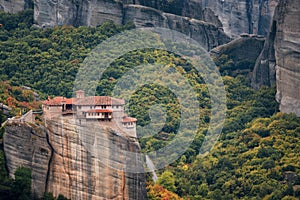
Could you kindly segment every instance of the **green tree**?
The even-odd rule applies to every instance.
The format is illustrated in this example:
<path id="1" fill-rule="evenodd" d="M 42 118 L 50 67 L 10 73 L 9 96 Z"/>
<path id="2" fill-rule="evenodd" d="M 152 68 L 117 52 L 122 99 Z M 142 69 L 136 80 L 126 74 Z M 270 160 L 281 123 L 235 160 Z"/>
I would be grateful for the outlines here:
<path id="1" fill-rule="evenodd" d="M 175 178 L 172 172 L 168 171 L 164 171 L 166 172 L 163 172 L 161 176 L 159 177 L 157 182 L 158 184 L 163 186 L 166 189 L 170 191 L 175 192 L 176 190 L 175 182 Z"/>
<path id="2" fill-rule="evenodd" d="M 48 192 L 45 192 L 42 198 L 40 199 L 43 200 L 55 200 L 55 198 L 52 193 Z"/>
<path id="3" fill-rule="evenodd" d="M 15 175 L 15 178 L 13 182 L 12 190 L 14 198 L 15 199 L 24 200 L 31 199 L 32 195 L 31 194 L 31 171 L 29 168 L 23 167 L 19 167 L 16 171 L 14 175 Z"/>

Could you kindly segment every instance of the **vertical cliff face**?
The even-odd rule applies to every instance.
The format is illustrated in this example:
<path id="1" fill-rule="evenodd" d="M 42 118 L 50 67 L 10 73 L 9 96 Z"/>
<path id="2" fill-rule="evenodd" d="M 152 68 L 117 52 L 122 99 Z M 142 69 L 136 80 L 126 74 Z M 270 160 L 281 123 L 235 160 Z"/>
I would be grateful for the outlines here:
<path id="1" fill-rule="evenodd" d="M 12 122 L 8 122 L 6 126 L 4 138 L 4 150 L 6 159 L 6 163 L 10 176 L 13 176 L 17 168 L 21 166 L 27 167 L 32 169 L 32 190 L 35 198 L 42 196 L 45 190 L 46 186 L 47 175 L 48 169 L 48 164 L 52 155 L 51 154 L 51 149 L 47 142 L 46 137 L 46 131 L 44 128 L 31 126 L 27 124 L 23 123 Z"/>
<path id="2" fill-rule="evenodd" d="M 252 34 L 266 35 L 269 29 L 273 14 L 278 1 L 279 0 L 203 0 L 204 7 L 208 7 L 212 9 L 222 22 L 225 33 L 232 37 L 235 37 L 242 33 L 248 33 Z"/>
<path id="3" fill-rule="evenodd" d="M 57 1 L 35 0 L 35 19 L 40 26 L 51 26 L 67 24 L 76 26 L 81 25 L 89 25 L 96 26 L 106 21 L 112 21 L 118 24 L 123 24 L 129 21 L 133 21 L 137 27 L 154 26 L 158 26 L 168 28 L 186 33 L 190 35 L 204 46 L 209 47 L 216 47 L 229 41 L 228 36 L 234 38 L 243 33 L 266 35 L 269 29 L 274 10 L 278 0 L 182 0 L 124 0 L 120 1 L 96 0 L 91 0 L 69 1 L 65 0 Z M 203 26 L 204 21 L 212 26 Z M 209 34 L 203 35 L 204 32 L 214 32 Z M 208 36 L 210 41 L 206 41 Z"/>
<path id="4" fill-rule="evenodd" d="M 103 23 L 103 22 L 112 21 L 118 24 L 122 24 L 122 4 L 119 2 L 112 1 L 84 0 L 73 1 L 65 0 L 55 1 L 41 0 L 34 0 L 34 18 L 38 23 L 39 25 L 49 27 L 60 25 L 89 26 L 96 26 Z"/>
<path id="5" fill-rule="evenodd" d="M 293 112 L 300 116 L 300 58 L 300 20 L 299 22 L 300 14 L 300 1 L 296 0 L 281 0 L 276 10 L 273 21 L 271 31 L 268 37 L 263 51 L 257 61 L 253 75 L 253 86 L 258 87 L 262 85 L 273 85 L 276 80 L 277 90 L 277 94 L 276 98 L 280 105 L 280 110 L 283 112 L 289 113 Z"/>
<path id="6" fill-rule="evenodd" d="M 277 4 L 278 0 L 171 0 L 81 0 L 73 1 L 65 0 L 34 0 L 35 21 L 41 26 L 72 25 L 78 26 L 82 25 L 95 26 L 107 21 L 112 21 L 118 24 L 124 23 L 130 19 L 134 21 L 140 21 L 144 19 L 148 21 L 152 16 L 154 21 L 149 24 L 156 24 L 157 14 L 150 15 L 144 12 L 146 6 L 147 10 L 155 9 L 161 13 L 166 13 L 176 15 L 176 18 L 183 17 L 207 22 L 213 24 L 217 27 L 222 27 L 227 35 L 234 38 L 243 33 L 250 33 L 266 35 L 269 29 L 274 10 Z M 28 7 L 30 0 L 14 0 L 8 1 L 4 0 L 0 0 L 0 8 L 8 12 L 16 12 Z M 169 28 L 162 17 L 160 23 L 165 25 L 162 27 Z M 130 8 L 128 12 L 124 7 Z M 172 23 L 179 23 L 178 20 Z M 183 25 L 187 27 L 188 23 Z M 136 25 L 139 26 L 138 22 Z"/>
<path id="7" fill-rule="evenodd" d="M 189 36 L 201 44 L 205 49 L 209 50 L 215 47 L 230 41 L 230 38 L 218 27 L 214 24 L 205 22 L 201 20 L 193 19 L 173 14 L 167 13 L 162 12 L 156 9 L 139 5 L 128 5 L 124 7 L 124 17 L 123 21 L 124 23 L 132 21 L 138 27 L 160 27 L 167 28 L 178 31 L 185 34 Z"/>
<path id="8" fill-rule="evenodd" d="M 49 176 L 47 186 L 47 191 L 52 191 L 54 195 L 63 194 L 67 197 L 73 199 L 145 199 L 145 180 L 142 174 L 129 174 L 124 171 L 128 166 L 126 152 L 139 152 L 140 148 L 138 143 L 131 140 L 121 133 L 104 126 L 97 125 L 97 122 L 87 122 L 86 126 L 79 127 L 71 120 L 63 119 L 62 121 L 52 120 L 47 122 L 47 128 L 49 132 L 49 142 L 53 150 L 53 157 L 49 167 Z M 142 167 L 141 160 L 136 160 L 131 163 L 133 167 Z"/>
<path id="9" fill-rule="evenodd" d="M 5 12 L 12 13 L 16 13 L 24 10 L 29 8 L 33 8 L 33 5 L 31 0 L 0 0 L 0 10 L 1 10 Z"/>
<path id="10" fill-rule="evenodd" d="M 275 18 L 276 28 L 275 44 L 274 45 L 275 49 L 276 65 L 276 72 L 277 94 L 276 98 L 280 105 L 280 111 L 288 113 L 295 113 L 300 117 L 300 19 L 300 0 L 282 0 L 279 5 Z"/>
<path id="11" fill-rule="evenodd" d="M 276 69 L 275 71 L 276 64 L 275 51 L 274 46 L 275 38 L 277 30 L 276 26 L 277 26 L 275 21 L 273 21 L 270 31 L 268 35 L 264 44 L 264 47 L 257 59 L 254 67 L 251 86 L 257 89 L 261 86 L 263 85 L 268 86 L 272 86 L 276 84 Z"/>
<path id="12" fill-rule="evenodd" d="M 71 1 L 64 0 L 58 1 L 34 0 L 35 7 L 34 10 L 34 17 L 36 22 L 43 27 L 50 27 L 58 25 L 71 25 L 78 26 L 83 25 L 92 26 L 96 26 L 108 21 L 112 21 L 117 24 L 124 24 L 128 22 L 134 22 L 137 27 L 158 27 L 169 28 L 187 34 L 197 41 L 208 50 L 221 44 L 228 42 L 231 39 L 225 34 L 221 28 L 222 24 L 214 13 L 209 9 L 203 9 L 200 2 L 196 1 L 190 1 L 186 0 L 182 1 L 128 1 L 89 0 Z"/>
<path id="13" fill-rule="evenodd" d="M 140 148 L 138 142 L 128 137 L 119 130 L 114 130 L 105 126 L 98 127 L 97 123 L 86 124 L 89 128 L 77 126 L 73 120 L 47 120 L 47 128 L 43 129 L 36 127 L 31 127 L 27 124 L 17 123 L 9 123 L 7 126 L 4 141 L 4 148 L 7 161 L 7 165 L 11 176 L 19 165 L 25 166 L 32 169 L 32 186 L 35 197 L 41 197 L 44 191 L 52 192 L 56 196 L 62 194 L 68 198 L 77 199 L 146 199 L 145 180 L 144 174 L 138 173 L 128 173 L 138 167 L 141 171 L 142 165 L 140 158 L 131 159 L 125 155 L 129 152 L 139 152 Z"/>

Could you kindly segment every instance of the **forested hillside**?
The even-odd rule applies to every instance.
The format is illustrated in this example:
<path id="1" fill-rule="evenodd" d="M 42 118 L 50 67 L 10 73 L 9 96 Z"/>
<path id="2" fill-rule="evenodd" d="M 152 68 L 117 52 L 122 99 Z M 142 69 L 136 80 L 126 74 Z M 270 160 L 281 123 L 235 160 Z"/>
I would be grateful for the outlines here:
<path id="1" fill-rule="evenodd" d="M 205 83 L 199 74 L 190 63 L 174 54 L 164 51 L 152 49 L 145 49 L 137 51 L 130 52 L 112 63 L 98 84 L 97 95 L 109 95 L 120 77 L 135 66 L 142 64 L 148 64 L 157 63 L 166 66 L 175 66 L 193 86 L 196 92 L 200 107 L 200 123 L 196 137 L 185 153 L 175 162 L 163 169 L 158 171 L 159 178 L 156 184 L 151 181 L 150 173 L 148 177 L 148 195 L 149 199 L 251 199 L 282 199 L 291 200 L 300 198 L 300 119 L 292 114 L 283 114 L 278 112 L 278 105 L 275 100 L 275 88 L 262 87 L 259 91 L 251 88 L 249 80 L 241 75 L 236 77 L 222 76 L 227 94 L 227 115 L 222 134 L 213 150 L 204 159 L 198 156 L 200 147 L 207 132 L 211 109 L 209 92 Z M 0 13 L 0 23 L 4 25 L 0 29 L 0 80 L 5 82 L 0 89 L 0 99 L 1 103 L 9 104 L 8 94 L 18 101 L 14 105 L 18 107 L 35 107 L 39 105 L 28 103 L 34 101 L 31 96 L 19 89 L 22 85 L 28 86 L 37 91 L 42 99 L 50 95 L 61 95 L 69 97 L 72 95 L 73 84 L 76 74 L 84 59 L 94 47 L 109 37 L 134 27 L 130 24 L 123 26 L 106 23 L 98 27 L 75 27 L 66 26 L 44 29 L 33 28 L 32 10 L 15 15 Z M 156 150 L 166 145 L 176 136 L 180 117 L 180 106 L 174 94 L 166 88 L 154 84 L 150 84 L 140 88 L 131 96 L 128 108 L 131 116 L 138 118 L 138 124 L 145 127 L 150 121 L 149 110 L 152 105 L 159 104 L 167 110 L 167 120 L 162 130 L 153 137 L 139 139 L 143 152 Z M 6 177 L 3 154 L 1 150 L 1 171 L 0 194 L 13 188 L 13 182 Z M 226 62 L 218 62 L 222 70 L 227 68 Z M 23 169 L 26 176 L 30 173 Z"/>

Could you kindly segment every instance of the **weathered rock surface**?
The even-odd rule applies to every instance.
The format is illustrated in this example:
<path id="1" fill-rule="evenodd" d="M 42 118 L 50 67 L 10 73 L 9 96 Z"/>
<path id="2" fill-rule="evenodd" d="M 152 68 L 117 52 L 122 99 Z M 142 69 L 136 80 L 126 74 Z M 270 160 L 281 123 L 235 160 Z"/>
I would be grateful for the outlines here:
<path id="1" fill-rule="evenodd" d="M 1 10 L 5 12 L 11 13 L 15 13 L 25 10 L 23 9 L 33 8 L 33 6 L 31 2 L 31 0 L 0 0 L 0 10 Z"/>
<path id="2" fill-rule="evenodd" d="M 243 36 L 232 41 L 226 44 L 219 46 L 215 48 L 210 51 L 211 56 L 218 62 L 231 62 L 230 66 L 224 66 L 220 68 L 220 72 L 228 75 L 235 76 L 240 74 L 248 76 L 250 79 L 256 60 L 260 54 L 264 46 L 265 39 L 264 37 L 260 37 L 256 35 L 243 34 Z"/>
<path id="3" fill-rule="evenodd" d="M 244 33 L 263 35 L 267 35 L 275 8 L 279 0 L 202 0 L 203 4 L 203 7 L 207 7 L 212 9 L 218 17 L 222 23 L 225 33 L 232 37 L 237 37 L 239 34 Z"/>
<path id="4" fill-rule="evenodd" d="M 271 31 L 266 42 L 264 49 L 256 63 L 252 84 L 256 87 L 260 87 L 262 85 L 270 85 L 274 84 L 276 78 L 277 93 L 276 98 L 280 105 L 280 111 L 287 113 L 295 113 L 300 117 L 300 19 L 300 1 L 296 0 L 281 0 L 277 8 L 276 9 L 272 25 Z"/>
<path id="5" fill-rule="evenodd" d="M 205 9 L 203 10 L 200 3 L 196 1 L 178 1 L 170 3 L 167 5 L 162 5 L 157 2 L 152 3 L 147 1 L 135 2 L 98 0 L 82 0 L 74 2 L 65 0 L 57 1 L 35 0 L 34 18 L 41 27 L 50 27 L 58 25 L 67 25 L 82 26 L 80 25 L 96 26 L 108 21 L 112 21 L 118 24 L 124 24 L 128 22 L 134 22 L 137 27 L 158 27 L 169 28 L 187 34 L 200 43 L 204 48 L 209 49 L 228 42 L 231 39 L 225 34 L 221 28 L 222 24 L 210 9 Z"/>
<path id="6" fill-rule="evenodd" d="M 282 0 L 279 5 L 275 18 L 277 32 L 276 30 L 275 42 L 276 72 L 277 94 L 276 98 L 280 105 L 280 111 L 288 113 L 295 113 L 300 117 L 300 19 L 300 0 Z"/>
<path id="7" fill-rule="evenodd" d="M 49 141 L 54 151 L 52 160 L 50 164 L 50 172 L 47 187 L 47 191 L 52 191 L 54 195 L 63 194 L 67 197 L 73 199 L 145 199 L 146 192 L 145 189 L 145 180 L 142 174 L 130 174 L 124 171 L 128 167 L 132 166 L 132 171 L 139 171 L 133 167 L 142 167 L 141 160 L 134 160 L 127 156 L 127 152 L 140 152 L 139 144 L 131 140 L 121 133 L 107 127 L 87 122 L 86 126 L 82 127 L 78 127 L 74 122 L 67 120 L 59 121 L 53 120 L 48 122 L 47 126 L 49 133 Z"/>
<path id="8" fill-rule="evenodd" d="M 273 23 L 270 32 L 267 37 L 262 51 L 256 61 L 253 72 L 252 81 L 252 87 L 256 88 L 257 89 L 261 86 L 263 85 L 268 86 L 272 86 L 276 84 L 276 72 L 275 68 L 276 64 L 275 53 L 274 45 L 276 33 L 276 23 Z"/>
<path id="9" fill-rule="evenodd" d="M 140 173 L 129 173 L 142 170 L 142 163 L 138 156 L 134 158 L 131 156 L 127 156 L 128 152 L 139 152 L 140 148 L 138 142 L 128 137 L 123 133 L 104 126 L 99 127 L 97 124 L 85 124 L 88 126 L 78 126 L 71 120 L 47 120 L 47 129 L 35 128 L 31 128 L 28 124 L 14 123 L 7 125 L 4 141 L 4 148 L 7 161 L 7 165 L 11 176 L 18 166 L 22 165 L 32 169 L 32 187 L 36 197 L 40 197 L 44 191 L 52 192 L 56 196 L 62 194 L 68 198 L 74 199 L 146 199 L 145 180 L 144 174 Z"/>
<path id="10" fill-rule="evenodd" d="M 167 13 L 186 18 L 204 21 L 213 24 L 218 28 L 222 27 L 227 35 L 234 38 L 243 33 L 266 35 L 269 29 L 274 10 L 279 0 L 171 0 L 82 0 L 72 1 L 66 0 L 34 0 L 35 21 L 41 26 L 69 25 L 80 26 L 80 25 L 95 26 L 107 21 L 112 21 L 119 24 L 125 23 L 124 18 L 131 19 L 139 18 L 133 21 L 147 20 L 151 19 L 150 8 L 158 10 L 162 13 Z M 0 9 L 10 12 L 17 12 L 29 6 L 31 0 L 0 0 Z M 141 8 L 142 11 L 128 12 L 132 14 L 128 17 L 124 8 L 130 6 L 136 6 L 135 9 Z M 149 22 L 156 25 L 157 16 L 155 12 L 153 16 L 154 22 Z M 149 11 L 147 15 L 142 7 L 147 7 Z M 140 14 L 136 16 L 132 15 L 133 13 Z M 160 23 L 164 24 L 164 20 Z M 173 23 L 178 24 L 178 21 Z"/>
<path id="11" fill-rule="evenodd" d="M 51 156 L 51 149 L 47 142 L 45 129 L 38 127 L 32 127 L 29 125 L 24 123 L 20 123 L 8 122 L 6 126 L 4 137 L 4 150 L 6 159 L 6 163 L 10 176 L 13 176 L 17 168 L 21 166 L 27 167 L 32 169 L 32 189 L 34 197 L 38 197 L 42 196 L 45 190 L 46 186 L 47 178 L 48 166 Z"/>
<path id="12" fill-rule="evenodd" d="M 34 18 L 40 26 L 50 27 L 59 25 L 90 26 L 96 26 L 103 23 L 103 22 L 112 21 L 118 24 L 122 24 L 122 18 L 123 14 L 122 11 L 122 4 L 119 2 L 103 0 L 100 1 L 96 0 L 81 0 L 77 1 L 61 0 L 57 1 L 39 0 L 34 0 Z"/>
<path id="13" fill-rule="evenodd" d="M 201 44 L 204 48 L 208 50 L 213 48 L 221 44 L 226 43 L 230 41 L 229 37 L 219 28 L 213 24 L 209 23 L 199 20 L 168 13 L 165 13 L 153 8 L 143 6 L 139 5 L 129 5 L 124 7 L 124 11 L 125 13 L 123 21 L 124 23 L 132 21 L 139 27 L 160 27 L 167 28 L 178 31 L 185 34 L 189 36 Z"/>

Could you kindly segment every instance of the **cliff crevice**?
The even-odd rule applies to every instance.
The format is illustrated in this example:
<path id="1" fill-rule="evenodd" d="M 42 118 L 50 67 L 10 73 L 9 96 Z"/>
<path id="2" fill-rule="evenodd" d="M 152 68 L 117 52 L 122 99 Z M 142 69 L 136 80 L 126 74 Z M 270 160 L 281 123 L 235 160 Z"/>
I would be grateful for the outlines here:
<path id="1" fill-rule="evenodd" d="M 280 111 L 287 113 L 294 113 L 300 117 L 300 55 L 300 23 L 299 19 L 300 13 L 300 2 L 297 0 L 281 0 L 278 5 L 272 22 L 272 27 L 261 54 L 257 60 L 253 73 L 252 84 L 256 89 L 263 85 L 267 85 L 268 86 L 276 84 L 277 90 L 276 99 L 280 104 Z"/>
<path id="2" fill-rule="evenodd" d="M 8 122 L 4 138 L 4 150 L 7 162 L 6 163 L 11 177 L 19 166 L 24 166 L 32 169 L 32 190 L 35 198 L 40 198 L 45 191 L 50 192 L 55 196 L 62 194 L 66 197 L 72 199 L 146 199 L 145 178 L 143 173 L 129 173 L 126 168 L 133 170 L 137 167 L 141 170 L 143 166 L 141 158 L 133 158 L 127 156 L 128 152 L 134 152 L 138 153 L 140 149 L 138 142 L 132 140 L 119 130 L 115 130 L 111 128 L 104 126 L 99 127 L 98 122 L 91 122 L 84 127 L 77 126 L 72 119 L 55 119 L 51 120 L 47 120 L 46 128 L 25 123 L 17 122 Z"/>

